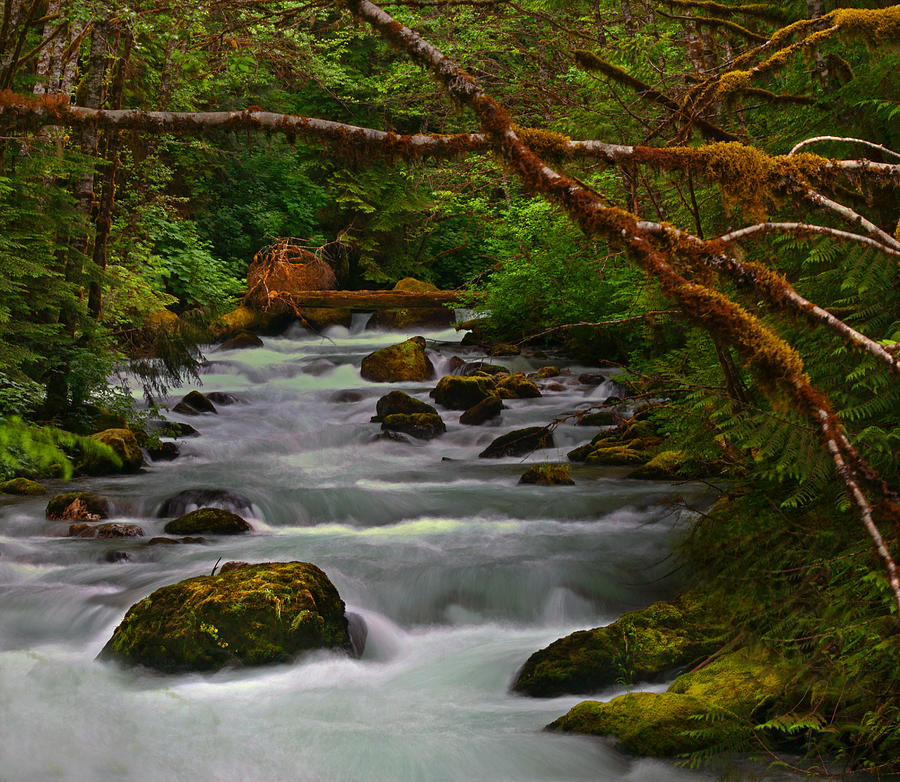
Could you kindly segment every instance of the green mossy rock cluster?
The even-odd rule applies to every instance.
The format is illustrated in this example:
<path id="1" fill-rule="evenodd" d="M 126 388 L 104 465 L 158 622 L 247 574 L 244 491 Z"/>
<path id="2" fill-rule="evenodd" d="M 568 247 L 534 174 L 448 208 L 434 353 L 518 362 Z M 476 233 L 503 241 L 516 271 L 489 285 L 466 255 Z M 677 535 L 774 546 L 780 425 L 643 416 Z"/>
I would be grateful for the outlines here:
<path id="1" fill-rule="evenodd" d="M 39 483 L 23 477 L 18 477 L 0 483 L 0 493 L 25 496 L 34 496 L 46 494 L 47 490 Z"/>
<path id="2" fill-rule="evenodd" d="M 241 534 L 252 530 L 251 525 L 238 515 L 224 509 L 208 507 L 195 510 L 169 522 L 165 525 L 164 530 L 167 534 L 182 535 L 193 535 L 204 533 L 228 535 Z"/>
<path id="3" fill-rule="evenodd" d="M 554 447 L 553 433 L 545 427 L 535 426 L 513 431 L 496 438 L 490 445 L 479 454 L 479 458 L 499 458 L 525 455 L 537 450 Z"/>
<path id="4" fill-rule="evenodd" d="M 786 718 L 802 693 L 792 685 L 790 668 L 785 661 L 761 650 L 745 648 L 719 657 L 701 669 L 679 676 L 665 693 L 630 693 L 606 702 L 587 701 L 577 705 L 565 715 L 546 727 L 551 730 L 610 736 L 616 738 L 625 750 L 635 754 L 658 757 L 675 757 L 723 746 L 740 747 L 753 737 L 755 731 L 765 731 L 764 722 Z"/>
<path id="5" fill-rule="evenodd" d="M 519 672 L 512 686 L 513 691 L 537 697 L 553 697 L 565 694 L 581 694 L 593 692 L 614 685 L 659 680 L 679 668 L 700 662 L 720 648 L 728 640 L 724 628 L 716 627 L 704 608 L 688 594 L 674 601 L 657 602 L 645 609 L 627 614 L 609 626 L 576 632 L 556 641 L 531 656 Z"/>
<path id="6" fill-rule="evenodd" d="M 612 466 L 627 466 L 644 464 L 652 458 L 653 452 L 662 441 L 649 421 L 636 417 L 618 423 L 614 428 L 602 432 L 593 438 L 592 442 L 568 452 L 569 461 Z"/>
<path id="7" fill-rule="evenodd" d="M 561 374 L 560 369 L 556 366 L 550 365 L 540 368 L 534 375 L 535 378 L 540 379 L 545 379 L 559 376 Z"/>
<path id="8" fill-rule="evenodd" d="M 417 399 L 402 391 L 395 390 L 380 398 L 376 404 L 376 415 L 370 420 L 375 423 L 382 422 L 387 416 L 399 414 L 403 415 L 422 414 L 430 414 L 437 415 L 436 407 Z"/>
<path id="9" fill-rule="evenodd" d="M 470 375 L 449 375 L 442 378 L 431 394 L 437 404 L 448 409 L 468 411 L 483 400 L 493 397 L 500 399 L 533 398 L 541 397 L 541 393 L 535 384 L 520 373 L 511 374 L 507 372 L 484 373 L 480 372 Z"/>
<path id="10" fill-rule="evenodd" d="M 664 450 L 657 453 L 647 462 L 629 474 L 628 478 L 648 480 L 656 480 L 695 479 L 719 477 L 725 473 L 726 467 L 724 463 L 703 462 L 689 457 L 679 450 Z"/>
<path id="11" fill-rule="evenodd" d="M 385 417 L 382 423 L 382 430 L 404 433 L 419 439 L 432 439 L 446 432 L 446 425 L 439 415 L 435 413 L 415 413 L 411 414 L 392 414 Z"/>
<path id="12" fill-rule="evenodd" d="M 570 486 L 576 484 L 571 478 L 568 465 L 550 464 L 546 464 L 535 465 L 529 468 L 521 477 L 519 481 L 520 484 L 540 485 L 563 485 Z"/>
<path id="13" fill-rule="evenodd" d="M 110 505 L 107 499 L 95 493 L 89 492 L 70 492 L 54 496 L 49 502 L 45 511 L 45 515 L 48 520 L 75 521 L 89 521 L 109 518 L 110 512 Z"/>
<path id="14" fill-rule="evenodd" d="M 398 344 L 377 350 L 363 358 L 361 368 L 361 375 L 364 379 L 376 382 L 418 382 L 433 378 L 435 373 L 433 365 L 425 352 L 426 341 L 423 337 L 417 336 Z"/>
<path id="15" fill-rule="evenodd" d="M 143 455 L 135 435 L 130 429 L 109 429 L 90 435 L 89 439 L 106 446 L 112 450 L 111 454 L 103 449 L 87 451 L 83 454 L 77 468 L 79 472 L 91 475 L 103 475 L 138 472 L 144 464 Z"/>
<path id="16" fill-rule="evenodd" d="M 192 578 L 157 590 L 130 609 L 101 653 L 101 658 L 116 660 L 129 665 L 141 665 L 168 673 L 217 670 L 230 665 L 252 666 L 288 662 L 302 652 L 317 649 L 336 649 L 349 653 L 351 647 L 343 601 L 326 575 L 316 565 L 300 562 L 255 564 L 215 575 Z"/>

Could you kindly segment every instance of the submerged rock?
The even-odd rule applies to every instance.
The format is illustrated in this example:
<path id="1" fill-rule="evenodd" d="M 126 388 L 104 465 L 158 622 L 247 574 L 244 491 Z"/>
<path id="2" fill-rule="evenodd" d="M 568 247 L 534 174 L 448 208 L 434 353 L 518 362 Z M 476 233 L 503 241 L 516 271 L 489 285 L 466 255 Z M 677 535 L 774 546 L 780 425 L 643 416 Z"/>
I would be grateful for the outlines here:
<path id="1" fill-rule="evenodd" d="M 70 525 L 68 532 L 69 537 L 106 539 L 110 538 L 143 537 L 145 532 L 138 524 L 114 523 L 92 524 L 82 522 Z"/>
<path id="2" fill-rule="evenodd" d="M 162 518 L 180 516 L 191 510 L 203 507 L 220 508 L 239 514 L 253 515 L 252 501 L 244 495 L 227 490 L 211 489 L 187 489 L 165 500 L 156 516 Z"/>
<path id="3" fill-rule="evenodd" d="M 219 346 L 218 350 L 222 351 L 244 349 L 262 347 L 264 343 L 257 335 L 249 332 L 241 332 L 227 339 Z"/>
<path id="4" fill-rule="evenodd" d="M 107 499 L 95 493 L 89 492 L 70 492 L 54 496 L 48 503 L 45 513 L 47 519 L 65 521 L 94 521 L 108 518 L 110 514 L 110 504 Z"/>
<path id="5" fill-rule="evenodd" d="M 501 458 L 511 456 L 522 456 L 539 449 L 550 448 L 554 446 L 553 433 L 545 427 L 534 426 L 510 432 L 497 438 L 485 449 L 479 454 L 479 458 Z"/>
<path id="6" fill-rule="evenodd" d="M 94 453 L 85 453 L 78 465 L 78 471 L 92 475 L 101 475 L 138 472 L 144 463 L 143 456 L 135 434 L 130 429 L 108 429 L 89 436 L 89 439 L 109 447 L 119 460 L 119 464 L 102 454 Z"/>
<path id="7" fill-rule="evenodd" d="M 419 439 L 432 439 L 446 432 L 446 425 L 437 413 L 415 413 L 411 414 L 392 414 L 385 417 L 382 423 L 382 429 L 386 431 L 400 432 Z"/>
<path id="8" fill-rule="evenodd" d="M 575 485 L 575 482 L 571 479 L 568 465 L 550 464 L 541 464 L 530 467 L 520 478 L 519 484 L 544 485 L 564 485 L 568 486 Z"/>
<path id="9" fill-rule="evenodd" d="M 466 410 L 460 417 L 459 422 L 465 425 L 481 425 L 500 416 L 504 406 L 501 400 L 497 397 L 493 396 L 489 396 Z"/>
<path id="10" fill-rule="evenodd" d="M 177 458 L 180 454 L 180 449 L 176 443 L 165 441 L 167 442 L 161 442 L 156 446 L 148 448 L 147 451 L 149 456 L 152 461 L 171 461 Z"/>
<path id="11" fill-rule="evenodd" d="M 186 514 L 166 524 L 164 530 L 167 534 L 184 535 L 191 535 L 199 533 L 205 533 L 229 535 L 240 534 L 253 530 L 251 525 L 239 516 L 224 509 L 204 507 Z"/>
<path id="12" fill-rule="evenodd" d="M 365 379 L 377 382 L 386 382 L 421 381 L 433 378 L 435 373 L 433 365 L 425 352 L 426 341 L 423 337 L 417 336 L 398 344 L 375 351 L 362 359 L 361 376 Z"/>
<path id="13" fill-rule="evenodd" d="M 208 400 L 216 405 L 227 406 L 237 404 L 241 402 L 239 398 L 231 393 L 219 391 L 213 391 L 206 395 Z"/>
<path id="14" fill-rule="evenodd" d="M 441 378 L 432 394 L 436 403 L 444 408 L 466 411 L 483 400 L 496 395 L 494 381 L 487 377 L 473 376 L 469 377 L 449 375 Z"/>
<path id="15" fill-rule="evenodd" d="M 22 477 L 18 477 L 0 483 L 0 493 L 25 496 L 35 496 L 47 493 L 47 489 L 35 481 Z"/>
<path id="16" fill-rule="evenodd" d="M 113 659 L 131 665 L 143 665 L 167 673 L 216 670 L 231 665 L 252 666 L 288 662 L 302 652 L 317 649 L 336 649 L 349 654 L 352 650 L 344 604 L 328 577 L 316 565 L 300 562 L 255 564 L 212 576 L 195 577 L 157 590 L 129 610 L 100 655 L 104 659 Z"/>
<path id="17" fill-rule="evenodd" d="M 381 422 L 388 416 L 398 414 L 404 415 L 421 414 L 437 415 L 437 410 L 431 405 L 417 399 L 402 391 L 396 390 L 379 398 L 376 404 L 376 416 L 372 417 L 372 422 Z"/>
<path id="18" fill-rule="evenodd" d="M 720 648 L 727 639 L 723 628 L 713 626 L 709 617 L 692 597 L 686 595 L 672 602 L 658 602 L 644 609 L 626 614 L 611 625 L 573 633 L 532 654 L 518 673 L 512 687 L 514 691 L 537 697 L 555 697 L 560 695 L 590 693 L 612 685 L 659 680 L 679 668 L 698 663 Z"/>

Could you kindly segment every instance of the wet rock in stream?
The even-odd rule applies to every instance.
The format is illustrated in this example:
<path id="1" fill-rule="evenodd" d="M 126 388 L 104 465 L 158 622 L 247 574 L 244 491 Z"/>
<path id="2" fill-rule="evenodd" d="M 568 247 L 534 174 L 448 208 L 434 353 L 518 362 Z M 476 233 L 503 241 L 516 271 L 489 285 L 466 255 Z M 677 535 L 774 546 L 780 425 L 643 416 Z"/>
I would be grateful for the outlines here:
<path id="1" fill-rule="evenodd" d="M 157 517 L 162 518 L 181 516 L 191 511 L 202 507 L 209 508 L 220 508 L 239 515 L 253 515 L 253 509 L 251 500 L 245 496 L 233 491 L 217 489 L 187 489 L 165 500 L 157 513 Z"/>

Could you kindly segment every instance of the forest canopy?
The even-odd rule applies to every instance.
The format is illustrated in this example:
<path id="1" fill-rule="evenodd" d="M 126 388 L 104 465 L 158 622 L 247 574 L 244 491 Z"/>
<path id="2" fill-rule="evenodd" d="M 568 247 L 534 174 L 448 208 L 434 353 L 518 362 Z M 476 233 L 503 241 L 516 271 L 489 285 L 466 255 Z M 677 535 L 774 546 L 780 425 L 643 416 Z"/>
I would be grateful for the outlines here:
<path id="1" fill-rule="evenodd" d="M 95 3 L 84 0 L 5 0 L 0 28 L 0 325 L 0 416 L 87 431 L 95 409 L 131 405 L 110 379 L 118 367 L 139 368 L 152 395 L 195 368 L 204 327 L 238 302 L 255 252 L 280 237 L 294 237 L 332 264 L 341 286 L 386 288 L 411 275 L 445 289 L 483 292 L 489 332 L 499 339 L 559 344 L 594 361 L 621 364 L 636 397 L 668 400 L 652 414 L 671 442 L 697 461 L 723 463 L 750 497 L 809 519 L 826 507 L 831 538 L 854 552 L 854 571 L 827 581 L 834 593 L 865 582 L 866 595 L 840 621 L 803 606 L 831 646 L 854 648 L 841 624 L 859 620 L 867 649 L 891 639 L 869 663 L 888 679 L 896 669 L 900 573 L 895 562 L 900 531 L 900 286 L 900 51 L 900 6 L 882 2 L 719 3 L 708 0 L 440 0 L 312 2 Z M 784 561 L 759 564 L 777 570 L 793 567 L 808 529 L 785 541 Z M 860 734 L 882 757 L 900 743 L 896 729 L 889 737 Z M 752 552 L 758 532 L 749 521 L 734 530 Z M 814 563 L 844 555 L 811 544 Z M 770 624 L 781 632 L 800 598 Z M 805 649 L 802 623 L 786 646 Z M 847 673 L 861 660 L 837 654 Z"/>

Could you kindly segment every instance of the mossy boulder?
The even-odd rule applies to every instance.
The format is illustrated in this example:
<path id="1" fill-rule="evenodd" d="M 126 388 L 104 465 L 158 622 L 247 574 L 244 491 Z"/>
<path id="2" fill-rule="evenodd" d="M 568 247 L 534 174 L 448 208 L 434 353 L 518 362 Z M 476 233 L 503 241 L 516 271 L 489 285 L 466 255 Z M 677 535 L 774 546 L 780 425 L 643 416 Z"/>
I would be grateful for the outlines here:
<path id="1" fill-rule="evenodd" d="M 606 703 L 590 701 L 579 704 L 568 713 L 550 725 L 548 729 L 612 736 L 618 739 L 624 749 L 636 754 L 660 757 L 673 757 L 717 746 L 733 746 L 752 736 L 752 727 L 790 711 L 802 698 L 802 688 L 795 688 L 792 668 L 785 660 L 760 648 L 745 648 L 720 656 L 701 669 L 680 675 L 665 693 L 634 693 L 616 698 Z"/>
<path id="2" fill-rule="evenodd" d="M 459 418 L 460 423 L 466 425 L 480 425 L 485 423 L 500 416 L 504 406 L 502 402 L 498 397 L 492 396 L 488 396 L 476 404 L 466 410 Z"/>
<path id="3" fill-rule="evenodd" d="M 446 425 L 437 413 L 414 413 L 410 414 L 392 414 L 385 417 L 382 423 L 382 430 L 387 431 L 400 432 L 419 439 L 432 439 L 446 432 Z"/>
<path id="4" fill-rule="evenodd" d="M 489 353 L 492 356 L 513 356 L 521 354 L 521 349 L 516 345 L 504 343 L 499 343 L 494 345 L 490 348 Z"/>
<path id="5" fill-rule="evenodd" d="M 547 726 L 547 730 L 611 736 L 617 739 L 622 749 L 637 755 L 656 757 L 674 757 L 687 753 L 700 751 L 730 738 L 739 738 L 741 728 L 733 718 L 721 714 L 702 701 L 687 695 L 664 693 L 660 694 L 639 692 L 623 695 L 608 702 L 586 701 L 578 704 L 565 715 Z"/>
<path id="6" fill-rule="evenodd" d="M 497 438 L 485 449 L 479 454 L 479 458 L 500 458 L 512 456 L 522 456 L 539 449 L 550 448 L 554 446 L 553 433 L 545 427 L 535 426 L 513 431 Z"/>
<path id="7" fill-rule="evenodd" d="M 559 376 L 561 373 L 559 367 L 550 365 L 539 369 L 534 375 L 538 379 L 545 379 Z"/>
<path id="8" fill-rule="evenodd" d="M 131 665 L 142 665 L 167 673 L 216 670 L 233 665 L 253 666 L 288 662 L 304 651 L 326 648 L 350 653 L 351 647 L 344 604 L 337 591 L 323 571 L 308 562 L 255 564 L 215 575 L 195 577 L 157 590 L 129 610 L 99 656 Z"/>
<path id="9" fill-rule="evenodd" d="M 78 468 L 80 472 L 93 475 L 100 475 L 138 472 L 144 463 L 143 456 L 135 434 L 130 429 L 108 429 L 89 436 L 89 439 L 107 446 L 111 449 L 117 458 L 114 460 L 99 452 L 89 452 L 84 454 Z"/>
<path id="10" fill-rule="evenodd" d="M 514 691 L 537 697 L 554 697 L 559 695 L 591 693 L 615 684 L 660 680 L 678 668 L 698 663 L 720 648 L 727 640 L 725 629 L 716 626 L 703 607 L 687 594 L 674 601 L 659 602 L 639 611 L 626 614 L 611 625 L 573 633 L 532 654 L 518 673 L 512 687 Z"/>
<path id="11" fill-rule="evenodd" d="M 283 330 L 293 317 L 254 310 L 246 306 L 241 305 L 218 318 L 211 326 L 212 335 L 218 340 L 222 340 L 240 333 L 247 332 L 270 334 Z"/>
<path id="12" fill-rule="evenodd" d="M 18 477 L 0 483 L 0 493 L 25 496 L 34 496 L 46 494 L 47 490 L 41 484 L 29 479 L 22 477 Z"/>
<path id="13" fill-rule="evenodd" d="M 401 279 L 394 285 L 393 290 L 403 292 L 409 292 L 420 293 L 438 291 L 438 287 L 432 283 L 424 281 L 411 277 L 406 277 Z"/>
<path id="14" fill-rule="evenodd" d="M 520 477 L 519 484 L 536 485 L 563 485 L 570 486 L 575 484 L 570 475 L 569 467 L 566 465 L 546 463 L 532 466 Z"/>
<path id="15" fill-rule="evenodd" d="M 621 422 L 621 416 L 611 411 L 598 411 L 584 415 L 577 421 L 578 425 L 583 426 L 597 427 L 614 426 Z"/>
<path id="16" fill-rule="evenodd" d="M 109 518 L 111 510 L 109 501 L 100 495 L 90 492 L 70 492 L 54 496 L 49 502 L 45 511 L 46 518 L 50 520 L 70 521 L 91 521 Z"/>
<path id="17" fill-rule="evenodd" d="M 542 396 L 541 392 L 533 382 L 527 379 L 525 375 L 520 373 L 516 373 L 509 375 L 496 377 L 496 390 L 500 397 L 508 399 L 513 398 L 537 398 Z"/>
<path id="18" fill-rule="evenodd" d="M 399 414 L 403 415 L 422 414 L 428 414 L 437 415 L 437 410 L 432 405 L 417 399 L 402 391 L 396 390 L 379 398 L 376 404 L 376 414 L 371 420 L 376 423 L 384 420 L 387 416 Z"/>
<path id="19" fill-rule="evenodd" d="M 333 326 L 337 325 L 349 328 L 352 323 L 352 309 L 346 308 L 304 307 L 302 311 L 303 318 L 307 324 L 317 331 Z"/>
<path id="20" fill-rule="evenodd" d="M 398 344 L 377 350 L 362 359 L 361 374 L 364 379 L 376 382 L 417 382 L 434 378 L 434 368 L 425 351 L 426 342 L 423 337 L 417 336 Z"/>
<path id="21" fill-rule="evenodd" d="M 374 313 L 367 327 L 374 328 L 396 329 L 400 330 L 415 328 L 445 328 L 453 323 L 453 310 L 445 307 L 418 308 L 399 308 L 380 310 Z"/>
<path id="22" fill-rule="evenodd" d="M 205 533 L 229 535 L 240 534 L 251 531 L 251 525 L 238 515 L 220 508 L 203 507 L 191 512 L 169 522 L 165 525 L 164 530 L 167 534 L 182 535 L 194 535 L 200 533 Z"/>
<path id="23" fill-rule="evenodd" d="M 701 479 L 721 476 L 726 471 L 727 467 L 723 462 L 708 462 L 690 458 L 679 450 L 665 450 L 657 453 L 645 464 L 628 474 L 628 478 L 651 480 Z"/>
<path id="24" fill-rule="evenodd" d="M 495 384 L 491 378 L 475 376 L 468 377 L 449 375 L 441 378 L 432 393 L 433 398 L 438 405 L 449 409 L 466 411 L 483 400 L 495 395 Z"/>

